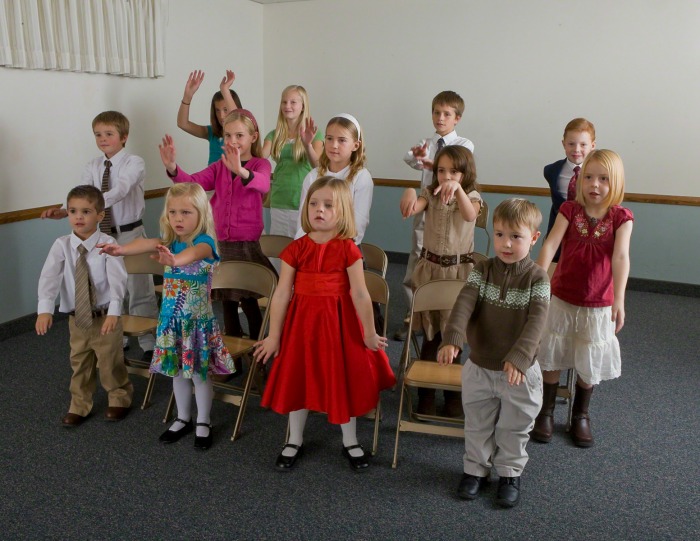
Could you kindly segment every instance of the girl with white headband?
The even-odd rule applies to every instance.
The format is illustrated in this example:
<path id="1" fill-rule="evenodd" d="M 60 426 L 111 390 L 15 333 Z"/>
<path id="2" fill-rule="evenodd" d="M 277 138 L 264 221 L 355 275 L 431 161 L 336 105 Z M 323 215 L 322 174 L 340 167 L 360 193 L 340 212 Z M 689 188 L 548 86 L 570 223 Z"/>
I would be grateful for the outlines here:
<path id="1" fill-rule="evenodd" d="M 357 234 L 354 238 L 355 243 L 359 245 L 362 240 L 369 221 L 374 186 L 372 178 L 368 170 L 364 167 L 366 159 L 365 154 L 364 139 L 360 125 L 355 117 L 346 113 L 342 113 L 331 118 L 326 127 L 324 143 L 324 151 L 319 158 L 318 167 L 310 171 L 302 184 L 301 201 L 304 201 L 310 186 L 317 178 L 327 175 L 346 180 L 353 199 L 354 213 Z M 304 235 L 299 217 L 295 238 L 299 238 Z"/>

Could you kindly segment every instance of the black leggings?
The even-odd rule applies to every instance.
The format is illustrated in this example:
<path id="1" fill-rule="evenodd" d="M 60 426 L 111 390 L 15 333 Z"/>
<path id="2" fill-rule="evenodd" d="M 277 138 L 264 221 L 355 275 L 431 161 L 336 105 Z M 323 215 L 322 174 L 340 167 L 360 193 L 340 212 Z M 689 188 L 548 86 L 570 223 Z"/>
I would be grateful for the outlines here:
<path id="1" fill-rule="evenodd" d="M 240 304 L 248 322 L 249 334 L 250 338 L 256 340 L 258 339 L 262 323 L 262 316 L 257 299 L 250 297 L 240 299 Z M 238 312 L 239 302 L 235 301 L 222 301 L 223 306 L 224 324 L 224 331 L 226 335 L 239 337 L 243 336 L 243 332 Z"/>

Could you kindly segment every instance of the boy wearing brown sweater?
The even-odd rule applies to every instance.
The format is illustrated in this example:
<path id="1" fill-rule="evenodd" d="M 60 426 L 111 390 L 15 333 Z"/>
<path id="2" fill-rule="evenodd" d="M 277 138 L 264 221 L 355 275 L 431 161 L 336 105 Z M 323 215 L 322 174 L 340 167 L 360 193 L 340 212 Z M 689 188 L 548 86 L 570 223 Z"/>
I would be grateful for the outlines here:
<path id="1" fill-rule="evenodd" d="M 536 359 L 541 334 L 545 325 L 550 295 L 548 274 L 530 259 L 529 252 L 540 236 L 541 213 L 535 205 L 523 199 L 508 199 L 497 206 L 493 216 L 495 257 L 477 264 L 472 271 L 453 308 L 438 356 L 439 364 L 450 364 L 459 353 L 466 339 L 470 347 L 469 358 L 462 368 L 462 398 L 465 416 L 465 438 L 464 471 L 458 490 L 459 498 L 473 500 L 487 483 L 492 466 L 500 477 L 496 503 L 503 507 L 514 507 L 520 499 L 520 476 L 528 458 L 525 448 L 542 402 L 542 375 Z"/>

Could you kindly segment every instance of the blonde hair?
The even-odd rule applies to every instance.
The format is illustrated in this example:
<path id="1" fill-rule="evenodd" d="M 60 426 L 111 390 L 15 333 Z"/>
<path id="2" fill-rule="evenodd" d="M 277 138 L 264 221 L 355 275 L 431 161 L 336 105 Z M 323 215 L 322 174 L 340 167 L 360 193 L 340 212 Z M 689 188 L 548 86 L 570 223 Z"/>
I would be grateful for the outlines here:
<path id="1" fill-rule="evenodd" d="M 493 224 L 500 223 L 506 224 L 512 227 L 525 226 L 534 234 L 538 231 L 542 221 L 542 215 L 540 210 L 534 203 L 522 198 L 511 198 L 503 201 L 495 208 L 493 216 Z"/>
<path id="2" fill-rule="evenodd" d="M 278 161 L 284 146 L 289 138 L 289 130 L 287 122 L 282 112 L 282 107 L 280 102 L 280 108 L 271 146 L 271 155 L 275 161 Z M 302 107 L 301 113 L 296 122 L 297 128 L 303 126 L 310 116 L 308 95 L 304 87 L 297 85 L 290 85 L 285 88 L 282 93 L 281 100 L 289 93 L 294 92 L 298 93 L 301 99 Z M 305 158 L 306 152 L 297 129 L 292 146 L 292 155 L 295 162 L 302 162 Z"/>
<path id="3" fill-rule="evenodd" d="M 317 191 L 326 187 L 330 188 L 333 194 L 333 206 L 337 209 L 338 221 L 336 229 L 337 234 L 336 238 L 343 239 L 353 239 L 357 234 L 354 215 L 352 196 L 347 182 L 332 176 L 324 176 L 319 178 L 311 185 L 309 189 L 301 211 L 301 219 L 302 229 L 307 233 L 312 232 L 313 228 L 309 220 L 308 213 L 309 202 L 312 195 Z"/>
<path id="4" fill-rule="evenodd" d="M 358 149 L 352 152 L 350 160 L 350 169 L 346 181 L 352 183 L 356 175 L 364 168 L 366 160 L 364 141 L 361 131 L 357 127 L 351 120 L 343 117 L 334 117 L 329 120 L 326 129 L 327 134 L 329 126 L 338 125 L 348 131 L 356 142 L 359 142 Z M 326 174 L 330 165 L 329 159 L 324 151 L 319 158 L 318 175 L 322 176 Z"/>
<path id="5" fill-rule="evenodd" d="M 583 206 L 585 206 L 585 201 L 583 193 L 583 183 L 581 179 L 585 178 L 589 164 L 594 161 L 599 164 L 607 171 L 609 179 L 609 193 L 603 201 L 607 208 L 616 205 L 620 205 L 624 199 L 625 185 L 625 180 L 623 163 L 621 158 L 616 152 L 606 149 L 601 149 L 590 152 L 583 162 L 576 188 L 576 201 Z"/>
<path id="6" fill-rule="evenodd" d="M 168 191 L 166 195 L 165 205 L 160 218 L 160 228 L 163 245 L 170 246 L 179 238 L 168 221 L 168 209 L 170 201 L 175 198 L 182 197 L 188 197 L 193 207 L 197 210 L 198 214 L 197 226 L 193 232 L 182 240 L 190 247 L 195 237 L 203 233 L 211 237 L 214 241 L 216 246 L 216 236 L 212 210 L 205 191 L 198 183 L 175 183 Z"/>
<path id="7" fill-rule="evenodd" d="M 261 157 L 262 153 L 262 148 L 257 123 L 252 113 L 244 109 L 237 109 L 227 115 L 223 122 L 223 128 L 230 123 L 237 121 L 241 121 L 246 127 L 250 135 L 258 135 L 257 139 L 251 146 L 251 154 L 255 157 Z"/>

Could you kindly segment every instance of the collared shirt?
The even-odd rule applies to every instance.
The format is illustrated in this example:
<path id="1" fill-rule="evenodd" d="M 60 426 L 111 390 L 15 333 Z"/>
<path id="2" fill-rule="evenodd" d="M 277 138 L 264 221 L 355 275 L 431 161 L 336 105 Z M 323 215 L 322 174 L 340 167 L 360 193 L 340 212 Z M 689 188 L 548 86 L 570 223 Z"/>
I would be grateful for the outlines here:
<path id="1" fill-rule="evenodd" d="M 38 306 L 37 313 L 54 313 L 56 296 L 60 293 L 60 312 L 69 313 L 75 310 L 75 266 L 79 255 L 78 246 L 82 244 L 87 250 L 87 260 L 90 278 L 95 287 L 96 302 L 92 309 L 108 307 L 108 315 L 121 316 L 122 304 L 126 290 L 127 274 L 122 257 L 115 257 L 104 254 L 99 255 L 98 243 L 117 243 L 113 238 L 97 230 L 94 234 L 84 241 L 73 233 L 58 238 L 51 247 L 40 276 L 38 290 Z"/>
<path id="2" fill-rule="evenodd" d="M 366 168 L 362 168 L 349 185 L 350 190 L 353 201 L 355 223 L 357 235 L 354 239 L 355 243 L 359 245 L 361 243 L 370 220 L 370 212 L 372 203 L 374 183 L 370 173 Z M 318 178 L 318 169 L 316 168 L 311 170 L 304 180 L 301 193 L 301 203 L 300 208 L 303 208 L 303 204 L 311 184 Z M 325 173 L 326 175 L 346 180 L 350 170 L 351 165 L 349 165 L 336 173 L 329 171 Z M 295 238 L 296 240 L 305 234 L 301 226 L 301 211 L 297 221 L 297 231 Z"/>
<path id="3" fill-rule="evenodd" d="M 473 153 L 474 151 L 474 144 L 468 139 L 458 136 L 454 130 L 442 137 L 437 132 L 428 140 L 429 144 L 428 149 L 428 159 L 433 160 L 437 151 L 437 141 L 441 138 L 445 141 L 445 146 L 452 145 L 462 146 L 468 149 Z M 422 172 L 421 181 L 421 188 L 425 188 L 431 185 L 433 181 L 433 174 L 432 170 L 423 169 L 421 160 L 414 157 L 410 149 L 404 157 L 404 160 L 409 166 Z"/>
<path id="4" fill-rule="evenodd" d="M 574 168 L 577 165 L 567 159 L 566 160 L 560 172 L 557 182 L 557 190 L 565 201 L 567 199 L 568 191 L 568 187 L 571 180 L 574 174 Z"/>
<path id="5" fill-rule="evenodd" d="M 145 166 L 144 160 L 138 156 L 132 155 L 123 149 L 109 159 L 111 163 L 110 176 L 110 188 L 104 195 L 106 208 L 112 208 L 112 223 L 116 226 L 127 225 L 142 219 L 145 211 L 144 192 Z M 101 190 L 102 184 L 102 179 L 105 169 L 104 163 L 107 159 L 104 155 L 90 161 L 86 166 L 82 176 L 82 183 L 92 185 Z"/>

